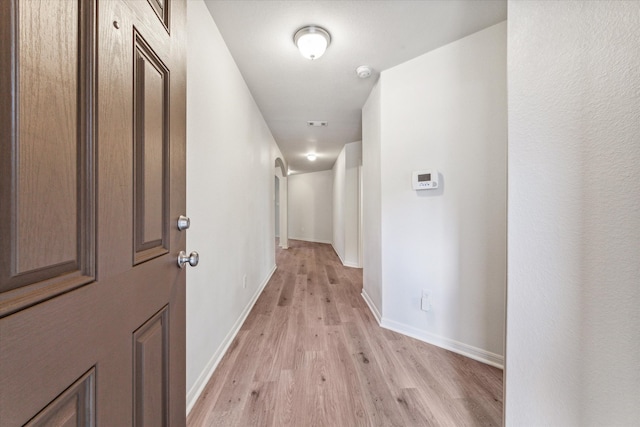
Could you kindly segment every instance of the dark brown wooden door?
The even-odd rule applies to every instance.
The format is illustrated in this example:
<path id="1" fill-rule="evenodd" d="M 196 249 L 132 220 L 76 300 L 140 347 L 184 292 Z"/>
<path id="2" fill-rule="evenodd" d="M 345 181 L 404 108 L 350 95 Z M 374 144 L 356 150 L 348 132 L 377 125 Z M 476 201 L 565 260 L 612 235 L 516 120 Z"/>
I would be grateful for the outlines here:
<path id="1" fill-rule="evenodd" d="M 185 0 L 1 0 L 0 11 L 0 426 L 40 425 L 67 426 L 180 426 L 185 424 L 185 273 L 176 264 L 177 253 L 185 248 L 185 232 L 176 228 L 177 217 L 185 212 Z"/>

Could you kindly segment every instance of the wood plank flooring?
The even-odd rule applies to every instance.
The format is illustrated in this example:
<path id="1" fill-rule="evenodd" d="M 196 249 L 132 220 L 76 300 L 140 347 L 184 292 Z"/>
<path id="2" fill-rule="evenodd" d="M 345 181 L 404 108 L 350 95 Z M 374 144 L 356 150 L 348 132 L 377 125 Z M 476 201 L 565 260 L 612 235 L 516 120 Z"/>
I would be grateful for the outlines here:
<path id="1" fill-rule="evenodd" d="M 330 245 L 290 240 L 289 250 L 277 250 L 277 269 L 188 417 L 188 426 L 297 426 L 498 426 L 502 424 L 503 379 L 501 370 L 379 327 L 361 296 L 362 270 L 343 267 Z"/>

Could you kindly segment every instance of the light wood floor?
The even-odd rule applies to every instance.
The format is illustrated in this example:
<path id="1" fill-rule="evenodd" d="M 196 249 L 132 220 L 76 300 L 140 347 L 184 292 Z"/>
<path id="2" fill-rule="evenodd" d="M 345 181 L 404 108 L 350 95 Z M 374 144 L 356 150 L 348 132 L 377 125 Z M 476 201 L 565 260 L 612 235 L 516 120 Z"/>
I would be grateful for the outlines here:
<path id="1" fill-rule="evenodd" d="M 188 417 L 188 426 L 424 426 L 437 425 L 460 426 L 501 426 L 503 388 L 502 371 L 464 357 L 381 328 L 377 324 L 361 296 L 362 270 L 343 267 L 330 245 L 290 241 L 290 249 L 277 251 L 277 269 Z"/>

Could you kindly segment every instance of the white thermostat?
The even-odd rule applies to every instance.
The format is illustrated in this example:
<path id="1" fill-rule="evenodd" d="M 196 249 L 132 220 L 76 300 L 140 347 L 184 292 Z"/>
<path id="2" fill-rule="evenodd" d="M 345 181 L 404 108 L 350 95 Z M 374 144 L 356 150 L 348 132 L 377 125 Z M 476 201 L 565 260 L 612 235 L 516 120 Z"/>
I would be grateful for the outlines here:
<path id="1" fill-rule="evenodd" d="M 438 172 L 435 170 L 423 170 L 419 171 L 414 171 L 412 174 L 412 186 L 414 190 L 427 190 L 434 189 L 438 188 Z"/>

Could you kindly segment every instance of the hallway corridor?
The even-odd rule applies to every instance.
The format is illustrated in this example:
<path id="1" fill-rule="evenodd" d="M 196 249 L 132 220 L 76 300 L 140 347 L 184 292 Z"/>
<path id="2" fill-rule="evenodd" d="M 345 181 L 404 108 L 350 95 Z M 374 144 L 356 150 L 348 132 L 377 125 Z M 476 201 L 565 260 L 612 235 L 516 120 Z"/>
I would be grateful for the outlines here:
<path id="1" fill-rule="evenodd" d="M 203 426 L 422 426 L 439 425 L 462 426 L 501 426 L 503 391 L 502 371 L 459 355 L 379 327 L 361 296 L 363 270 L 343 267 L 330 245 L 290 240 L 288 250 L 277 250 L 277 269 L 189 415 L 188 426 Z"/>

